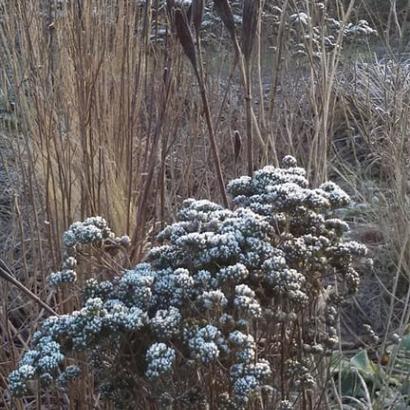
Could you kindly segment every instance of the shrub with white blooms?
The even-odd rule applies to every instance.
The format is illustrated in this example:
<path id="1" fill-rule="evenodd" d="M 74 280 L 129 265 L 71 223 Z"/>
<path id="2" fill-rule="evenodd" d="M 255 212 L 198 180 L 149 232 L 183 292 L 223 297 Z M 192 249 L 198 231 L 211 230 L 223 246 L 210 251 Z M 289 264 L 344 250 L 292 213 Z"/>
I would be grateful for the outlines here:
<path id="1" fill-rule="evenodd" d="M 252 408 L 253 403 L 270 400 L 270 408 L 287 408 L 296 404 L 308 389 L 314 400 L 315 379 L 320 369 L 317 363 L 326 359 L 338 343 L 336 325 L 338 310 L 344 298 L 355 292 L 359 283 L 359 275 L 355 268 L 356 262 L 366 255 L 366 248 L 361 244 L 347 240 L 348 225 L 334 216 L 334 210 L 349 205 L 349 196 L 335 184 L 328 182 L 317 188 L 310 188 L 304 169 L 297 167 L 295 158 L 288 156 L 283 159 L 282 168 L 268 166 L 258 171 L 251 177 L 245 176 L 232 181 L 227 188 L 233 198 L 234 209 L 228 209 L 207 200 L 186 200 L 179 212 L 177 222 L 165 228 L 158 236 L 158 246 L 152 248 L 145 261 L 109 281 L 89 280 L 85 288 L 82 308 L 70 314 L 47 318 L 33 337 L 32 349 L 25 354 L 18 367 L 9 377 L 10 390 L 17 396 L 26 394 L 31 380 L 37 379 L 44 385 L 64 389 L 81 371 L 72 363 L 78 352 L 86 353 L 97 385 L 105 398 L 128 409 L 136 395 L 160 407 L 162 402 L 172 403 L 178 408 L 189 402 L 190 408 L 200 408 L 199 403 L 215 408 Z M 84 222 L 72 225 L 63 237 L 69 250 L 114 236 L 102 218 L 91 218 Z M 67 252 L 62 275 L 50 277 L 52 285 L 72 281 L 76 262 L 72 252 Z M 281 393 L 275 393 L 277 386 L 282 386 Z"/>

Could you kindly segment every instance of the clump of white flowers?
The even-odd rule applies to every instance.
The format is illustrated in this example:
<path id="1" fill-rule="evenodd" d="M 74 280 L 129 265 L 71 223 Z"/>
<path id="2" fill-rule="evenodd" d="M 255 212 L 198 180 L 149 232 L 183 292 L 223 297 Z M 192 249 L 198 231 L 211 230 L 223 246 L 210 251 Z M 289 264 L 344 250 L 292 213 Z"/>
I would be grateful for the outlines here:
<path id="1" fill-rule="evenodd" d="M 65 252 L 63 263 L 62 270 L 58 272 L 51 273 L 48 279 L 49 284 L 53 286 L 58 286 L 62 284 L 74 283 L 78 277 L 75 269 L 77 265 L 76 253 L 79 247 L 87 245 L 97 244 L 101 244 L 105 241 L 109 241 L 112 246 L 126 246 L 130 245 L 128 236 L 116 237 L 109 227 L 105 219 L 98 216 L 88 218 L 82 222 L 74 222 L 63 235 L 63 241 Z"/>
<path id="2" fill-rule="evenodd" d="M 155 379 L 171 370 L 175 360 L 176 355 L 174 350 L 163 343 L 154 343 L 148 350 L 146 355 L 146 359 L 148 363 L 146 372 L 146 376 L 150 379 Z"/>
<path id="3" fill-rule="evenodd" d="M 267 166 L 250 177 L 241 177 L 227 185 L 236 208 L 228 209 L 207 200 L 185 200 L 175 222 L 158 234 L 158 246 L 152 248 L 145 261 L 109 281 L 88 280 L 83 293 L 84 301 L 80 309 L 69 314 L 47 318 L 34 336 L 32 349 L 25 354 L 18 368 L 9 375 L 9 386 L 13 394 L 22 395 L 27 391 L 30 380 L 37 379 L 49 386 L 54 381 L 61 389 L 81 374 L 72 362 L 77 352 L 86 353 L 103 397 L 126 405 L 130 390 L 151 402 L 170 402 L 182 407 L 188 400 L 191 408 L 197 408 L 200 402 L 213 408 L 222 408 L 228 403 L 240 410 L 265 397 L 262 393 L 280 384 L 286 389 L 275 401 L 276 408 L 288 408 L 293 388 L 302 391 L 315 389 L 316 363 L 330 354 L 337 343 L 336 321 L 340 303 L 358 288 L 359 278 L 354 262 L 366 255 L 366 247 L 346 239 L 348 224 L 335 218 L 333 210 L 349 205 L 349 196 L 335 184 L 328 182 L 317 188 L 310 188 L 304 169 L 297 167 L 295 158 L 288 156 L 283 159 L 282 168 Z M 76 268 L 75 247 L 98 243 L 107 239 L 123 243 L 123 238 L 116 239 L 102 218 L 91 218 L 71 226 L 64 236 L 67 252 L 62 273 Z M 211 394 L 212 386 L 218 386 L 218 394 Z M 211 376 L 212 384 L 202 382 Z M 62 280 L 50 280 L 54 284 L 61 284 Z M 294 382 L 280 382 L 285 377 Z M 188 386 L 196 386 L 194 390 L 186 390 Z"/>

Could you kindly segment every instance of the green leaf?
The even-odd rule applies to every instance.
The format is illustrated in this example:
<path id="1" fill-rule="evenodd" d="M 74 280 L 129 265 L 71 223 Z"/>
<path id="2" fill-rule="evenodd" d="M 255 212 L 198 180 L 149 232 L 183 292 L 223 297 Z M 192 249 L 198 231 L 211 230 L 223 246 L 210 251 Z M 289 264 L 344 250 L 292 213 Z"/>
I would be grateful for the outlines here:
<path id="1" fill-rule="evenodd" d="M 377 371 L 377 366 L 373 363 L 371 362 L 369 358 L 366 350 L 362 350 L 354 356 L 352 357 L 350 361 L 351 365 L 361 372 L 363 376 L 373 377 L 376 375 Z"/>
<path id="2" fill-rule="evenodd" d="M 400 344 L 400 345 L 399 349 L 405 353 L 409 353 L 410 351 L 410 334 L 409 334 L 405 336 L 404 336 Z"/>

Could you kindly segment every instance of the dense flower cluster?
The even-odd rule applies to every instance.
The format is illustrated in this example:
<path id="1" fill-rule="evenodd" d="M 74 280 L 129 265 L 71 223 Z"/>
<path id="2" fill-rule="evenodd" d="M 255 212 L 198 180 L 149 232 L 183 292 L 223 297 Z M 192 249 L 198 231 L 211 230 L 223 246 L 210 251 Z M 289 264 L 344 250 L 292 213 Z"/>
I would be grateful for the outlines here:
<path id="1" fill-rule="evenodd" d="M 193 357 L 203 363 L 208 364 L 218 359 L 221 353 L 221 350 L 226 350 L 226 346 L 225 341 L 220 330 L 216 327 L 212 325 L 207 325 L 201 328 L 194 332 L 193 336 L 188 339 L 188 344 Z"/>
<path id="2" fill-rule="evenodd" d="M 354 268 L 355 259 L 366 255 L 366 248 L 355 242 L 343 241 L 349 226 L 334 217 L 332 210 L 348 205 L 349 198 L 337 185 L 328 182 L 315 189 L 310 189 L 304 170 L 298 167 L 294 157 L 284 157 L 282 169 L 267 166 L 250 177 L 240 177 L 227 186 L 236 208 L 231 210 L 206 200 L 185 200 L 179 213 L 177 222 L 165 228 L 158 236 L 159 245 L 150 250 L 145 261 L 110 281 L 89 280 L 84 291 L 84 303 L 81 309 L 70 314 L 47 318 L 33 339 L 33 348 L 25 354 L 18 368 L 9 376 L 10 388 L 15 395 L 25 394 L 29 379 L 55 380 L 61 388 L 78 375 L 78 368 L 72 367 L 64 368 L 63 361 L 79 351 L 89 353 L 89 363 L 95 368 L 95 378 L 104 396 L 118 401 L 131 386 L 136 389 L 140 378 L 145 378 L 145 384 L 160 380 L 153 388 L 157 397 L 166 397 L 174 403 L 187 397 L 185 393 L 176 391 L 177 386 L 187 386 L 180 379 L 188 378 L 189 384 L 203 372 L 213 371 L 216 382 L 227 387 L 222 399 L 233 403 L 236 409 L 244 408 L 280 374 L 298 374 L 294 385 L 307 389 L 314 389 L 314 356 L 330 353 L 337 340 L 335 322 L 340 301 L 357 288 L 359 275 Z M 102 218 L 91 218 L 82 223 L 73 224 L 63 238 L 70 249 L 114 237 Z M 64 269 L 75 269 L 75 259 L 72 251 L 64 262 Z M 207 396 L 207 385 L 194 396 L 203 401 Z M 168 391 L 166 387 L 169 379 L 174 379 L 174 388 Z M 301 343 L 302 362 L 294 347 Z M 278 362 L 274 361 L 285 351 L 287 356 Z M 301 322 L 309 324 L 295 332 Z M 285 409 L 288 403 L 284 399 L 280 405 Z M 177 371 L 181 364 L 187 368 L 181 372 Z M 332 290 L 337 283 L 338 294 Z"/>
<path id="3" fill-rule="evenodd" d="M 77 280 L 77 274 L 74 269 L 77 267 L 77 260 L 75 256 L 77 248 L 81 246 L 101 243 L 104 241 L 111 241 L 111 245 L 118 246 L 128 246 L 130 239 L 126 236 L 116 238 L 114 234 L 110 229 L 106 221 L 100 216 L 88 218 L 82 222 L 74 222 L 63 235 L 63 243 L 66 251 L 65 252 L 62 270 L 51 274 L 48 279 L 50 285 L 54 286 L 58 286 L 62 284 L 73 283 Z"/>
<path id="4" fill-rule="evenodd" d="M 148 350 L 146 355 L 146 359 L 148 364 L 146 374 L 149 379 L 155 379 L 171 370 L 176 356 L 175 351 L 171 348 L 167 347 L 167 345 L 163 343 L 154 343 Z"/>

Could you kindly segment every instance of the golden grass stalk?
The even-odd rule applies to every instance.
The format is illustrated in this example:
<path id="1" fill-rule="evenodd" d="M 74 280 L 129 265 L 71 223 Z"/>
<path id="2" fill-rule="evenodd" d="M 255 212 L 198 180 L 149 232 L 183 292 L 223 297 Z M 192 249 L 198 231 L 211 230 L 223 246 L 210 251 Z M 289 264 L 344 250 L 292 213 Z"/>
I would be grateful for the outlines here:
<path id="1" fill-rule="evenodd" d="M 213 123 L 212 122 L 210 109 L 201 61 L 198 66 L 196 55 L 194 41 L 185 11 L 179 8 L 174 8 L 174 23 L 179 40 L 185 52 L 191 63 L 198 81 L 208 129 L 210 142 L 214 160 L 214 165 L 216 170 L 219 187 L 223 202 L 227 208 L 229 205 L 222 170 L 220 157 L 215 135 Z M 197 15 L 197 23 L 199 23 L 199 18 Z M 196 32 L 199 33 L 199 25 Z M 199 58 L 201 51 L 199 48 Z M 199 40 L 199 35 L 197 37 Z"/>

